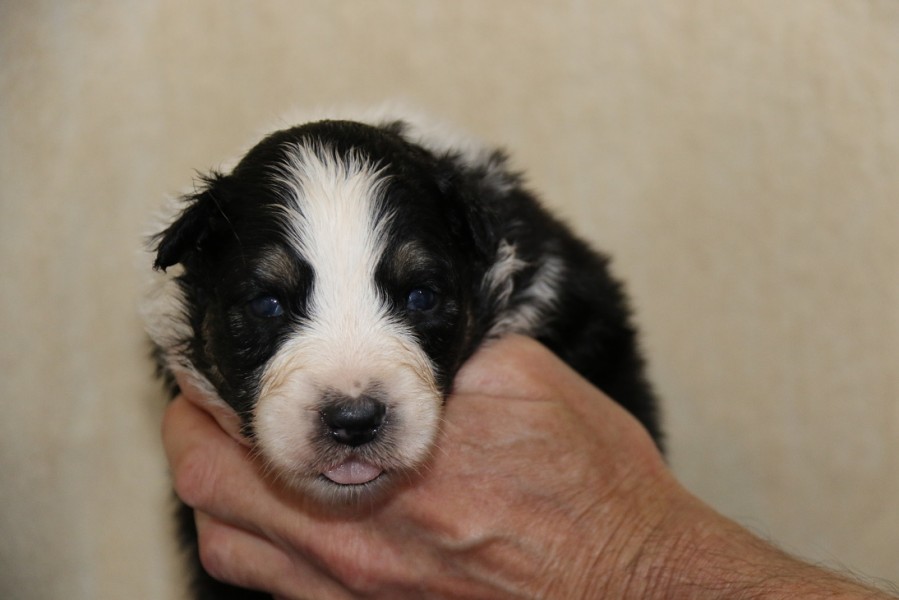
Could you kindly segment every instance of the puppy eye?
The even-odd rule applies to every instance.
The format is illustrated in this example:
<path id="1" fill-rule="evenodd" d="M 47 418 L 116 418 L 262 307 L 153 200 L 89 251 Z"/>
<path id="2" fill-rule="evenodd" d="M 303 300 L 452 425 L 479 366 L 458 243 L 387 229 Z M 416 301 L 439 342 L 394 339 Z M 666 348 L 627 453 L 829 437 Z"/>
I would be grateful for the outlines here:
<path id="1" fill-rule="evenodd" d="M 261 318 L 275 318 L 284 315 L 284 310 L 279 300 L 275 297 L 266 295 L 258 297 L 249 302 L 248 307 L 251 314 L 256 317 Z"/>
<path id="2" fill-rule="evenodd" d="M 437 295 L 433 290 L 425 287 L 413 288 L 408 294 L 406 302 L 407 310 L 414 311 L 426 311 L 431 309 L 436 305 Z"/>

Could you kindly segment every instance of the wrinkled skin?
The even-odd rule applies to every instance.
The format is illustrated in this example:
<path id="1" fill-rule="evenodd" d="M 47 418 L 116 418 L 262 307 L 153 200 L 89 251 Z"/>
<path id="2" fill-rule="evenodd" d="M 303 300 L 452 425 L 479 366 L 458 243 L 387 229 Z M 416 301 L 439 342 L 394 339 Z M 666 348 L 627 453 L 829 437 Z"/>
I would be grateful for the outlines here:
<path id="1" fill-rule="evenodd" d="M 686 492 L 672 476 L 651 439 L 637 421 L 533 340 L 513 336 L 485 346 L 459 373 L 436 451 L 428 467 L 386 498 L 341 514 L 330 513 L 279 488 L 263 476 L 239 439 L 238 424 L 224 414 L 214 418 L 182 395 L 169 407 L 164 428 L 165 444 L 181 498 L 196 509 L 202 562 L 215 578 L 289 599 L 388 598 L 783 598 L 799 597 L 884 598 L 888 597 L 792 559 L 721 516 Z"/>

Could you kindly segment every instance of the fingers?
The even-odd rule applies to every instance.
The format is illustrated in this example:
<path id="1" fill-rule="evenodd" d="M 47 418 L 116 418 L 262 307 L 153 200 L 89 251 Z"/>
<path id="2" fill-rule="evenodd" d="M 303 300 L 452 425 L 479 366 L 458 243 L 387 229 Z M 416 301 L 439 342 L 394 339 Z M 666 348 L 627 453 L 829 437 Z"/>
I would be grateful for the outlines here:
<path id="1" fill-rule="evenodd" d="M 303 512 L 302 507 L 285 501 L 280 491 L 261 475 L 259 468 L 250 458 L 246 449 L 228 436 L 208 414 L 179 395 L 169 406 L 164 416 L 163 442 L 174 477 L 174 487 L 179 497 L 195 510 L 201 561 L 204 567 L 213 577 L 231 584 L 280 594 L 287 598 L 298 598 L 290 594 L 300 590 L 310 598 L 349 598 L 335 582 L 306 558 L 302 548 L 306 545 L 295 539 L 283 546 L 276 542 L 281 536 L 271 532 L 296 531 L 301 537 L 313 540 L 324 533 L 321 526 Z M 266 582 L 276 589 L 265 588 Z"/>
<path id="2" fill-rule="evenodd" d="M 175 492 L 188 505 L 195 508 L 201 562 L 206 570 L 215 578 L 230 584 L 279 594 L 286 598 L 340 599 L 349 597 L 336 583 L 293 548 L 293 553 L 274 542 L 280 537 L 270 532 L 296 530 L 313 538 L 318 528 L 298 506 L 286 505 L 270 482 L 265 479 L 245 448 L 228 436 L 207 413 L 179 395 L 169 406 L 164 416 L 163 443 L 173 472 Z M 295 596 L 299 589 L 306 596 Z"/>
<path id="3" fill-rule="evenodd" d="M 200 560 L 206 572 L 217 580 L 241 587 L 266 591 L 266 581 L 273 581 L 276 577 L 291 576 L 290 560 L 279 548 L 265 539 L 233 527 L 201 511 L 195 511 L 195 517 L 197 528 Z"/>
<path id="4" fill-rule="evenodd" d="M 166 411 L 163 422 L 163 443 L 173 475 L 175 491 L 186 504 L 214 515 L 221 520 L 259 533 L 259 529 L 254 523 L 266 523 L 265 516 L 271 514 L 278 502 L 278 497 L 270 492 L 271 484 L 265 480 L 258 467 L 249 457 L 248 450 L 227 435 L 209 414 L 179 396 L 172 401 Z"/>
<path id="5" fill-rule="evenodd" d="M 248 456 L 248 450 L 224 433 L 207 413 L 179 396 L 169 406 L 164 416 L 163 441 L 174 478 L 175 491 L 185 504 L 210 517 L 216 525 L 209 534 L 207 517 L 203 517 L 207 536 L 213 535 L 213 543 L 200 537 L 201 551 L 212 553 L 209 558 L 214 567 L 227 564 L 239 568 L 229 549 L 238 533 L 269 541 L 290 549 L 290 555 L 317 565 L 341 564 L 340 557 L 347 543 L 366 550 L 370 545 L 359 523 L 339 523 L 330 518 L 309 511 L 302 498 L 283 490 L 264 476 L 259 466 Z M 250 547 L 247 552 L 252 552 L 252 544 L 241 543 L 240 548 Z"/>
<path id="6" fill-rule="evenodd" d="M 229 525 L 199 510 L 196 514 L 200 559 L 204 569 L 215 579 L 238 587 L 267 592 L 285 600 L 318 599 L 325 600 L 350 598 L 349 594 L 329 577 L 306 561 L 298 560 L 289 553 L 267 539 Z"/>

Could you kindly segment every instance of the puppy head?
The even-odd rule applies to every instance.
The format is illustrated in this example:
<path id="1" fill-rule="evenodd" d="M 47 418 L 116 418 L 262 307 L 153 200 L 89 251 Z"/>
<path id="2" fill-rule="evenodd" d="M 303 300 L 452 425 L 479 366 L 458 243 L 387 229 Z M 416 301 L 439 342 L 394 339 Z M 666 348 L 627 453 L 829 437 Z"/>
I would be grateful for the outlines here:
<path id="1" fill-rule="evenodd" d="M 427 457 L 438 428 L 443 398 L 457 369 L 477 341 L 478 285 L 496 244 L 490 234 L 489 215 L 474 198 L 480 176 L 453 154 L 432 152 L 407 140 L 399 123 L 377 127 L 342 121 L 324 121 L 278 132 L 258 143 L 230 173 L 209 175 L 174 222 L 157 237 L 155 268 L 180 267 L 163 274 L 150 331 L 171 369 L 183 371 L 205 383 L 241 417 L 245 433 L 276 473 L 302 490 L 331 499 L 351 498 L 419 465 Z"/>

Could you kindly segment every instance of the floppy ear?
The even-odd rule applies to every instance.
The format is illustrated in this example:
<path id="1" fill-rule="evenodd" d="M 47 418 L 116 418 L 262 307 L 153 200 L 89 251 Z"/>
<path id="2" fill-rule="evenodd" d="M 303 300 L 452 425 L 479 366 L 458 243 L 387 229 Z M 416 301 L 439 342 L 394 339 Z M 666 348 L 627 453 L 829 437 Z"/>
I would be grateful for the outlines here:
<path id="1" fill-rule="evenodd" d="M 456 154 L 445 157 L 441 177 L 438 185 L 444 194 L 457 196 L 460 204 L 464 226 L 470 236 L 478 255 L 489 260 L 494 256 L 500 241 L 502 225 L 500 214 L 507 213 L 507 206 L 511 200 L 511 196 L 520 190 L 520 175 L 508 169 L 507 158 L 503 152 L 498 150 L 483 154 L 476 162 Z"/>
<path id="2" fill-rule="evenodd" d="M 218 222 L 225 218 L 222 211 L 228 200 L 223 184 L 224 176 L 214 173 L 203 178 L 204 187 L 196 193 L 188 195 L 181 199 L 189 204 L 171 225 L 154 237 L 156 256 L 153 269 L 164 270 L 173 265 L 184 262 L 189 256 L 202 248 L 203 244 L 217 227 Z"/>

